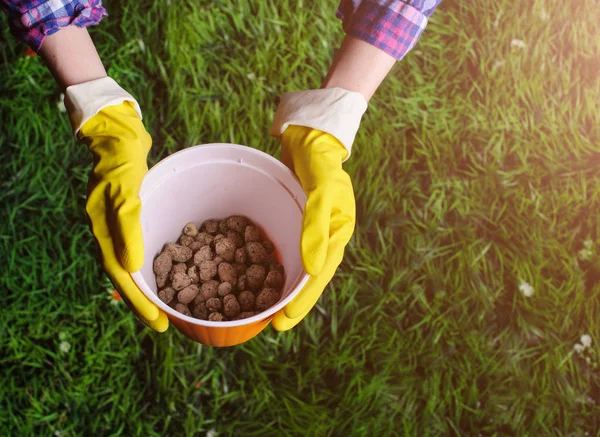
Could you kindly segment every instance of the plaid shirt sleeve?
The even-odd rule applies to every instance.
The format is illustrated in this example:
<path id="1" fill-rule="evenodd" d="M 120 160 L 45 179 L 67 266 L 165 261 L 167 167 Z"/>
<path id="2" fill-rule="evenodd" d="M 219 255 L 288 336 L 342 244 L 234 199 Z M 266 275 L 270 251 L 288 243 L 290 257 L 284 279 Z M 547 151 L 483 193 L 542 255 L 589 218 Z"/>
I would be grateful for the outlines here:
<path id="1" fill-rule="evenodd" d="M 399 60 L 403 58 L 415 45 L 426 26 L 428 19 L 442 0 L 342 0 L 336 14 L 343 22 L 344 31 L 349 35 L 371 44 Z"/>
<path id="2" fill-rule="evenodd" d="M 0 7 L 7 14 L 11 30 L 14 35 L 37 52 L 40 48 L 45 37 L 54 33 L 66 26 L 73 25 L 80 27 L 87 27 L 99 23 L 107 14 L 100 0 L 0 0 Z"/>

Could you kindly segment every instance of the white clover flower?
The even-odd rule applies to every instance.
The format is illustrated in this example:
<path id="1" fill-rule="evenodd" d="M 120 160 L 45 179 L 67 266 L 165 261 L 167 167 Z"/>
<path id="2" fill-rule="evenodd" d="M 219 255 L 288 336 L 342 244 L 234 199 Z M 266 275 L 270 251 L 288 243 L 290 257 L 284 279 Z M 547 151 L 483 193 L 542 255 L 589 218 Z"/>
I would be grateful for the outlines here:
<path id="1" fill-rule="evenodd" d="M 522 40 L 518 39 L 512 39 L 511 42 L 511 46 L 523 49 L 526 47 L 526 43 Z"/>
<path id="2" fill-rule="evenodd" d="M 534 289 L 530 284 L 526 282 L 522 282 L 519 286 L 519 289 L 525 297 L 531 297 L 534 293 Z"/>
<path id="3" fill-rule="evenodd" d="M 69 352 L 71 348 L 71 344 L 67 341 L 61 341 L 59 345 L 60 352 L 67 353 Z"/>
<path id="4" fill-rule="evenodd" d="M 586 248 L 582 249 L 578 252 L 578 257 L 583 261 L 589 261 L 592 257 L 593 254 L 591 250 Z"/>
<path id="5" fill-rule="evenodd" d="M 576 353 L 580 354 L 584 351 L 585 347 L 581 344 L 580 343 L 576 343 L 573 348 Z"/>
<path id="6" fill-rule="evenodd" d="M 64 99 L 65 97 L 63 93 L 61 93 L 59 97 L 59 100 L 56 105 L 57 105 L 58 111 L 62 113 L 66 112 L 66 107 L 64 103 Z"/>
<path id="7" fill-rule="evenodd" d="M 218 435 L 218 434 L 214 428 L 212 428 L 206 433 L 206 437 L 217 437 Z"/>
<path id="8" fill-rule="evenodd" d="M 502 14 L 503 13 L 499 12 L 496 15 L 495 20 L 493 24 L 494 27 L 497 28 L 499 24 L 500 19 Z"/>
<path id="9" fill-rule="evenodd" d="M 245 76 L 250 80 L 254 80 L 256 79 L 256 75 L 254 73 L 250 73 Z"/>
<path id="10" fill-rule="evenodd" d="M 592 343 L 592 339 L 590 335 L 586 334 L 584 334 L 580 337 L 580 341 L 583 346 L 587 348 L 588 347 L 590 347 Z"/>
<path id="11" fill-rule="evenodd" d="M 494 63 L 492 68 L 495 69 L 501 67 L 505 65 L 505 60 L 497 59 Z"/>

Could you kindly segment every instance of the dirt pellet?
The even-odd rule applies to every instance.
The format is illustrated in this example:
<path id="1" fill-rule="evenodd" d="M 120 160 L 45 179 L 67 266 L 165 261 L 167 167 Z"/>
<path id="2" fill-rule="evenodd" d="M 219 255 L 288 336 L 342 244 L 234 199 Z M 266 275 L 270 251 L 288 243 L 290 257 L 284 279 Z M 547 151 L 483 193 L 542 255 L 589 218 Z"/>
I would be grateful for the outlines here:
<path id="1" fill-rule="evenodd" d="M 246 275 L 242 275 L 238 278 L 237 282 L 237 286 L 238 290 L 246 290 L 247 286 L 247 280 Z"/>
<path id="2" fill-rule="evenodd" d="M 211 312 L 213 313 L 209 314 L 208 320 L 211 321 L 224 321 L 225 319 L 224 315 L 222 313 L 218 312 Z"/>
<path id="3" fill-rule="evenodd" d="M 177 244 L 171 243 L 167 245 L 167 249 L 171 255 L 173 261 L 178 262 L 184 263 L 191 258 L 193 254 L 192 250 L 188 247 Z"/>
<path id="4" fill-rule="evenodd" d="M 198 233 L 198 229 L 196 225 L 192 222 L 190 222 L 185 225 L 183 229 L 183 234 L 187 236 L 194 237 L 199 234 Z"/>
<path id="5" fill-rule="evenodd" d="M 170 271 L 172 267 L 172 259 L 171 255 L 168 251 L 164 251 L 156 257 L 153 264 L 153 269 L 155 274 L 160 276 L 167 275 Z"/>
<path id="6" fill-rule="evenodd" d="M 198 266 L 194 265 L 190 267 L 189 267 L 187 271 L 187 275 L 189 276 L 192 281 L 192 283 L 197 283 L 201 280 L 200 279 L 198 271 Z"/>
<path id="7" fill-rule="evenodd" d="M 177 295 L 177 297 L 180 303 L 187 304 L 194 300 L 194 298 L 198 295 L 199 291 L 199 289 L 197 285 L 191 284 L 180 291 Z"/>
<path id="8" fill-rule="evenodd" d="M 201 271 L 199 273 L 201 281 L 207 281 L 211 279 L 216 276 L 217 272 L 217 265 L 214 261 L 206 261 L 202 261 L 199 266 Z"/>
<path id="9" fill-rule="evenodd" d="M 232 229 L 236 231 L 241 233 L 245 231 L 245 229 L 248 224 L 248 220 L 246 217 L 242 216 L 232 216 L 227 219 L 227 224 L 229 229 Z"/>
<path id="10" fill-rule="evenodd" d="M 192 307 L 192 316 L 196 318 L 206 320 L 208 316 L 208 311 L 204 302 L 202 302 Z"/>
<path id="11" fill-rule="evenodd" d="M 186 305 L 182 303 L 179 303 L 175 305 L 175 310 L 187 316 L 191 316 L 192 315 L 187 305 Z"/>
<path id="12" fill-rule="evenodd" d="M 235 270 L 231 263 L 223 262 L 218 265 L 218 275 L 221 282 L 227 282 L 231 284 L 235 284 L 237 279 L 237 275 Z"/>
<path id="13" fill-rule="evenodd" d="M 156 280 L 157 286 L 159 289 L 164 288 L 169 278 L 169 275 L 167 274 L 163 275 L 156 275 Z"/>
<path id="14" fill-rule="evenodd" d="M 277 271 L 283 275 L 284 273 L 284 268 L 283 266 L 276 263 L 271 262 L 269 265 L 269 271 Z"/>
<path id="15" fill-rule="evenodd" d="M 188 268 L 187 267 L 185 263 L 177 263 L 173 265 L 173 266 L 170 273 L 170 279 L 172 280 L 174 275 L 177 273 L 186 273 Z"/>
<path id="16" fill-rule="evenodd" d="M 275 304 L 279 299 L 279 293 L 275 289 L 271 288 L 265 288 L 259 292 L 259 293 L 256 297 L 255 306 L 258 311 L 263 311 L 269 308 Z"/>
<path id="17" fill-rule="evenodd" d="M 255 226 L 250 225 L 245 228 L 244 236 L 245 240 L 246 243 L 259 241 L 260 237 L 260 234 L 258 230 Z"/>
<path id="18" fill-rule="evenodd" d="M 238 299 L 241 309 L 241 311 L 249 311 L 253 310 L 255 302 L 255 297 L 254 295 L 251 291 L 245 290 L 239 294 Z"/>
<path id="19" fill-rule="evenodd" d="M 250 263 L 255 264 L 260 264 L 268 260 L 269 257 L 264 247 L 261 243 L 257 242 L 251 242 L 246 244 L 246 250 Z"/>
<path id="20" fill-rule="evenodd" d="M 268 273 L 264 282 L 264 286 L 279 289 L 283 284 L 283 275 L 277 270 L 273 270 Z"/>
<path id="21" fill-rule="evenodd" d="M 247 284 L 248 288 L 255 291 L 260 289 L 263 285 L 267 274 L 264 266 L 255 264 L 248 268 L 246 272 Z"/>
<path id="22" fill-rule="evenodd" d="M 245 244 L 244 238 L 242 236 L 239 232 L 232 230 L 228 230 L 225 236 L 235 244 L 236 248 L 242 248 Z"/>
<path id="23" fill-rule="evenodd" d="M 238 320 L 247 318 L 255 316 L 255 315 L 259 313 L 255 311 L 245 311 L 247 312 L 242 312 L 235 318 Z"/>
<path id="24" fill-rule="evenodd" d="M 234 258 L 236 263 L 241 264 L 245 264 L 247 259 L 245 250 L 243 247 L 239 247 L 241 248 L 236 249 Z"/>
<path id="25" fill-rule="evenodd" d="M 201 289 L 205 299 L 206 300 L 217 297 L 218 296 L 218 292 L 219 282 L 215 280 L 210 280 L 202 284 L 202 285 Z"/>
<path id="26" fill-rule="evenodd" d="M 170 287 L 162 289 L 158 292 L 158 296 L 165 304 L 169 304 L 173 299 L 174 298 L 176 293 L 174 289 Z"/>
<path id="27" fill-rule="evenodd" d="M 213 246 L 217 246 L 215 245 L 221 240 L 225 238 L 226 238 L 224 234 L 219 233 L 217 234 L 216 234 L 213 240 Z"/>
<path id="28" fill-rule="evenodd" d="M 222 238 L 215 244 L 215 248 L 216 254 L 224 258 L 224 260 L 231 262 L 235 259 L 234 258 L 236 248 L 235 243 L 231 240 L 227 238 Z"/>
<path id="29" fill-rule="evenodd" d="M 232 292 L 233 288 L 231 283 L 227 282 L 222 282 L 218 287 L 218 292 L 219 296 L 224 296 L 228 295 Z"/>
<path id="30" fill-rule="evenodd" d="M 204 245 L 209 245 L 213 242 L 214 238 L 214 236 L 204 232 L 200 232 L 194 237 L 196 242 L 202 243 Z"/>
<path id="31" fill-rule="evenodd" d="M 206 306 L 209 311 L 220 311 L 222 307 L 222 303 L 221 299 L 214 297 L 216 298 L 211 298 L 206 300 Z"/>
<path id="32" fill-rule="evenodd" d="M 240 311 L 240 305 L 236 297 L 232 294 L 227 294 L 223 299 L 223 313 L 228 317 L 235 317 Z"/>
<path id="33" fill-rule="evenodd" d="M 202 226 L 202 229 L 206 232 L 210 234 L 215 234 L 218 232 L 219 228 L 219 221 L 211 219 L 209 219 L 204 222 Z"/>
<path id="34" fill-rule="evenodd" d="M 196 242 L 195 241 L 193 237 L 186 235 L 181 235 L 178 241 L 180 243 L 178 244 L 188 247 L 190 247 L 192 243 Z"/>
<path id="35" fill-rule="evenodd" d="M 267 240 L 266 240 L 262 243 L 265 250 L 268 254 L 274 253 L 275 247 L 271 241 Z"/>
<path id="36" fill-rule="evenodd" d="M 248 268 L 247 264 L 244 264 L 234 263 L 233 266 L 235 270 L 238 277 L 242 275 L 245 275 L 246 271 Z"/>
<path id="37" fill-rule="evenodd" d="M 196 297 L 194 299 L 192 303 L 194 305 L 198 305 L 201 303 L 205 303 L 206 300 L 204 295 L 202 291 L 200 291 Z"/>
<path id="38" fill-rule="evenodd" d="M 177 274 L 173 275 L 172 282 L 172 288 L 176 290 L 177 291 L 181 290 L 191 284 L 192 282 L 191 278 L 185 273 L 175 273 Z"/>
<path id="39" fill-rule="evenodd" d="M 212 249 L 209 245 L 205 245 L 199 249 L 194 255 L 194 263 L 198 265 L 203 261 L 208 261 L 213 259 L 214 258 L 214 254 Z"/>
<path id="40" fill-rule="evenodd" d="M 202 242 L 199 242 L 195 240 L 189 245 L 189 246 L 192 251 L 194 254 L 201 248 L 205 246 L 206 245 Z"/>

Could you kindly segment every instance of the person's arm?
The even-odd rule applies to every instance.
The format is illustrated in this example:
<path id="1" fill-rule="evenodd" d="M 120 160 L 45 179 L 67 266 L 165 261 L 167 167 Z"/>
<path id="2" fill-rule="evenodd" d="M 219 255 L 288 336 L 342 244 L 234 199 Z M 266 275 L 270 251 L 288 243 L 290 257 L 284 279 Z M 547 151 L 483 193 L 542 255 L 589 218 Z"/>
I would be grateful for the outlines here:
<path id="1" fill-rule="evenodd" d="M 100 248 L 101 261 L 106 273 L 121 296 L 139 317 L 150 327 L 161 333 L 168 328 L 168 317 L 138 289 L 130 274 L 140 269 L 144 262 L 143 236 L 140 221 L 141 203 L 139 191 L 144 176 L 147 171 L 147 157 L 152 141 L 143 124 L 141 110 L 136 100 L 107 75 L 86 27 L 99 22 L 106 14 L 99 0 L 0 0 L 0 6 L 7 13 L 12 32 L 41 56 L 65 94 L 65 105 L 77 140 L 87 145 L 94 158 L 94 164 L 88 179 L 88 196 L 86 207 L 92 233 L 95 237 Z"/>
<path id="2" fill-rule="evenodd" d="M 361 93 L 368 102 L 397 60 L 392 56 L 364 41 L 351 36 L 347 36 L 338 52 L 326 78 L 322 84 L 322 88 L 341 88 L 349 91 Z"/>
<path id="3" fill-rule="evenodd" d="M 28 45 L 43 58 L 55 79 L 64 91 L 68 86 L 82 83 L 107 76 L 106 72 L 86 28 L 97 23 L 107 15 L 99 0 L 0 0 L 0 6 L 7 15 L 12 33 L 20 40 Z"/>
<path id="4" fill-rule="evenodd" d="M 86 29 L 73 26 L 69 26 L 47 37 L 38 53 L 43 58 L 56 81 L 64 90 L 71 85 L 75 85 L 106 77 L 106 72 L 94 45 Z"/>
<path id="5" fill-rule="evenodd" d="M 276 314 L 272 323 L 276 330 L 283 331 L 292 328 L 306 316 L 318 300 L 343 258 L 345 247 L 353 233 L 356 215 L 352 181 L 341 165 L 349 157 L 361 117 L 366 110 L 370 99 L 397 60 L 401 59 L 415 44 L 426 25 L 428 16 L 442 0 L 408 0 L 404 2 L 397 0 L 343 0 L 337 15 L 344 20 L 344 29 L 347 35 L 320 89 L 287 93 L 282 98 L 274 118 L 271 134 L 281 139 L 281 159 L 298 177 L 307 195 L 300 248 L 304 267 L 311 276 L 301 292 L 283 309 Z"/>
<path id="6" fill-rule="evenodd" d="M 397 0 L 371 1 L 342 0 L 336 15 L 343 21 L 343 27 L 347 35 L 331 66 L 322 88 L 332 88 L 337 87 L 350 91 L 360 92 L 368 102 L 396 61 L 401 60 L 416 44 L 427 24 L 428 19 L 442 0 L 401 1 Z"/>
<path id="7" fill-rule="evenodd" d="M 100 0 L 0 0 L 0 8 L 6 13 L 11 31 L 17 38 L 29 46 L 37 53 L 47 37 L 54 34 L 64 27 L 73 26 L 83 28 L 97 24 L 107 15 Z"/>

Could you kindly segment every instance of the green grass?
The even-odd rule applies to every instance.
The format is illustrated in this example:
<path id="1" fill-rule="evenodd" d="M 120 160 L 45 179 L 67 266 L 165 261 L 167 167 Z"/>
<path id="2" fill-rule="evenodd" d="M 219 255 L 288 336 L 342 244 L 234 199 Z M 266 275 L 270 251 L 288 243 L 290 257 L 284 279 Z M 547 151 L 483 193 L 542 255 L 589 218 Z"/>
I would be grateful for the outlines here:
<path id="1" fill-rule="evenodd" d="M 293 332 L 277 333 L 271 328 L 241 347 L 213 350 L 189 341 L 173 328 L 161 336 L 140 325 L 123 305 L 110 305 L 109 284 L 95 260 L 96 251 L 84 217 L 85 187 L 90 162 L 87 150 L 73 141 L 66 115 L 56 110 L 60 92 L 39 58 L 29 58 L 3 25 L 0 35 L 0 354 L 0 435 L 29 436 L 155 436 L 206 435 L 212 428 L 221 436 L 387 436 L 591 436 L 600 433 L 600 372 L 598 368 L 600 304 L 600 78 L 600 10 L 593 0 L 566 3 L 555 0 L 519 3 L 473 0 L 441 4 L 416 48 L 395 69 L 373 99 L 346 167 L 355 182 L 359 221 L 344 262 L 315 310 Z M 278 155 L 278 143 L 267 134 L 281 92 L 318 87 L 344 34 L 333 14 L 336 2 L 218 2 L 106 1 L 110 16 L 92 31 L 109 74 L 139 99 L 153 140 L 152 163 L 181 148 L 201 143 L 225 141 L 244 144 Z M 582 333 L 592 335 L 593 345 L 580 356 L 572 350 Z M 536 292 L 527 299 L 518 289 L 522 281 L 531 284 Z M 591 239 L 592 256 L 582 260 L 578 253 Z M 525 41 L 524 49 L 511 45 L 513 38 Z M 72 345 L 68 353 L 60 350 L 64 340 Z"/>

